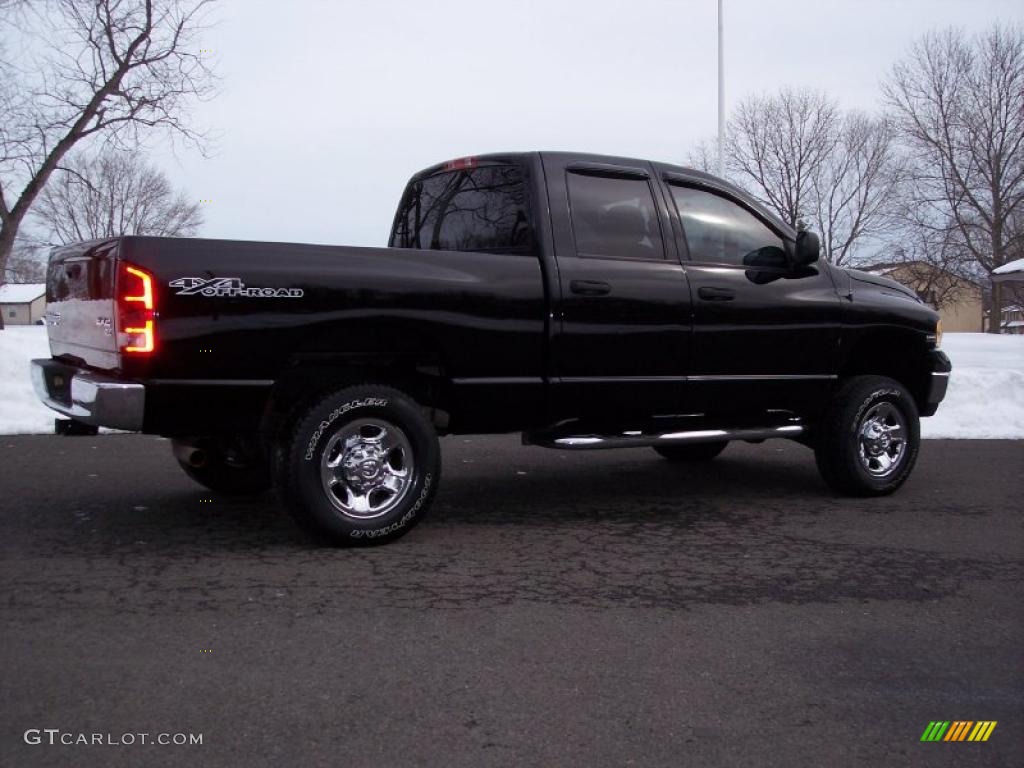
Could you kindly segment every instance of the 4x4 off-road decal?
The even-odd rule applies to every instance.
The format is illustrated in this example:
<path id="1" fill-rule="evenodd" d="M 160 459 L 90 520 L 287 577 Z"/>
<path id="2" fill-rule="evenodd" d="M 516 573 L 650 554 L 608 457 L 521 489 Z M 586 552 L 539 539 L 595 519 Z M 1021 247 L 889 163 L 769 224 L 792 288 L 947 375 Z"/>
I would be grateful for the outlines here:
<path id="1" fill-rule="evenodd" d="M 247 287 L 241 279 L 236 277 L 218 277 L 212 278 L 182 277 L 170 281 L 168 286 L 179 289 L 175 294 L 184 296 L 223 297 L 276 298 L 298 298 L 303 296 L 303 289 L 293 288 Z"/>

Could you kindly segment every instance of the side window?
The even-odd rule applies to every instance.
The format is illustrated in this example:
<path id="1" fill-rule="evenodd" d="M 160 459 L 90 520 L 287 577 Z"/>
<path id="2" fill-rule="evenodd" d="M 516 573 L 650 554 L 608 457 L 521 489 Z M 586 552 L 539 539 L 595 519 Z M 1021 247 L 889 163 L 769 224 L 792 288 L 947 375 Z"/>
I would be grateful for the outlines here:
<path id="1" fill-rule="evenodd" d="M 783 240 L 756 216 L 727 198 L 707 191 L 670 184 L 670 188 L 685 236 L 691 260 L 745 266 L 785 266 L 786 260 Z"/>
<path id="2" fill-rule="evenodd" d="M 409 190 L 403 203 L 390 244 L 394 247 L 463 251 L 532 252 L 532 240 L 527 202 L 528 194 L 520 169 L 515 166 L 500 165 L 438 173 L 416 182 Z"/>
<path id="3" fill-rule="evenodd" d="M 664 259 L 664 251 L 657 210 L 648 180 L 588 175 L 569 171 L 567 178 L 572 225 L 578 255 L 627 259 Z"/>

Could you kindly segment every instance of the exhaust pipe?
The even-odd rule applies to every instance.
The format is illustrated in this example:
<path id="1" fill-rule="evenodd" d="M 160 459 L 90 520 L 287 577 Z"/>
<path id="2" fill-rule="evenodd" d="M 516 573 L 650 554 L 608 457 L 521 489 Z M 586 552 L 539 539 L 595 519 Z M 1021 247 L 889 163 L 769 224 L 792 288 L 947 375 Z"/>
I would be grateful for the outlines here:
<path id="1" fill-rule="evenodd" d="M 205 466 L 209 458 L 206 450 L 197 446 L 180 443 L 176 441 L 173 444 L 173 450 L 176 457 L 179 461 L 193 468 L 197 469 Z"/>
<path id="2" fill-rule="evenodd" d="M 194 468 L 200 468 L 206 464 L 208 458 L 207 454 L 204 450 L 197 448 L 190 450 L 187 459 L 188 464 Z"/>

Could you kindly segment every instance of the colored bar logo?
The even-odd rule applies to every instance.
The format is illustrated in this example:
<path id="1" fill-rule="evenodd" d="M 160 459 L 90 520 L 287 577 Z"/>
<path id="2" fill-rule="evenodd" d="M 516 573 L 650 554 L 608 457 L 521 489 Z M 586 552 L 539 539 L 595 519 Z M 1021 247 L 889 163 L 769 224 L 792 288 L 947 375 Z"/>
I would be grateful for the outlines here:
<path id="1" fill-rule="evenodd" d="M 997 721 L 931 721 L 920 738 L 922 742 L 952 741 L 959 742 L 965 741 L 978 742 L 987 741 L 995 728 Z"/>

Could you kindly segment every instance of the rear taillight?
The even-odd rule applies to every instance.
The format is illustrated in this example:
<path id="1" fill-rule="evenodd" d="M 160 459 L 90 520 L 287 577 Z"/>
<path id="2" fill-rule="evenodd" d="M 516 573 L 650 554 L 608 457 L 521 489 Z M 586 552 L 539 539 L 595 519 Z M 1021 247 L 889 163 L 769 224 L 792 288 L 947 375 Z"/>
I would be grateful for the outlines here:
<path id="1" fill-rule="evenodd" d="M 122 261 L 119 265 L 117 285 L 118 323 L 118 348 L 123 353 L 136 355 L 152 353 L 155 349 L 155 299 L 152 276 L 144 270 Z"/>

